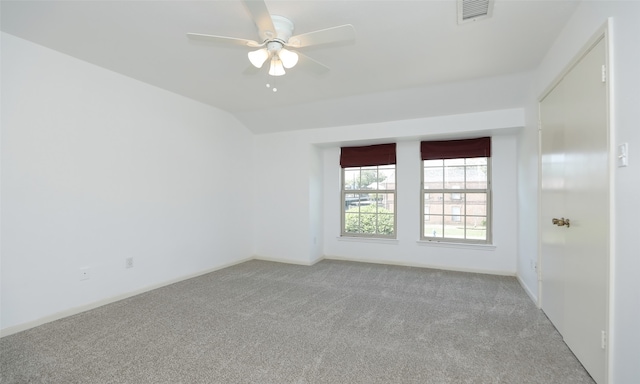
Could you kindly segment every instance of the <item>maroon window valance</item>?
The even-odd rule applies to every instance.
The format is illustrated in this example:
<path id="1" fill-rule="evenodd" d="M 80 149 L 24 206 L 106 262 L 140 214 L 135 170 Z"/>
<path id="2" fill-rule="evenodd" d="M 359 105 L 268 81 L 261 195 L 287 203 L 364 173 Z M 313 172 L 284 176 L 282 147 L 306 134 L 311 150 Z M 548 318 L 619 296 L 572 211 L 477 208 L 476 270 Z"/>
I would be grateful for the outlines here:
<path id="1" fill-rule="evenodd" d="M 425 141 L 421 142 L 421 152 L 422 160 L 450 159 L 457 158 L 464 158 L 487 157 L 491 156 L 491 137 L 481 137 L 483 138 L 457 140 L 435 141 Z"/>
<path id="2" fill-rule="evenodd" d="M 341 149 L 340 164 L 342 168 L 395 164 L 396 162 L 396 146 L 395 142 L 390 144 L 384 144 L 367 146 L 351 147 L 342 147 Z"/>

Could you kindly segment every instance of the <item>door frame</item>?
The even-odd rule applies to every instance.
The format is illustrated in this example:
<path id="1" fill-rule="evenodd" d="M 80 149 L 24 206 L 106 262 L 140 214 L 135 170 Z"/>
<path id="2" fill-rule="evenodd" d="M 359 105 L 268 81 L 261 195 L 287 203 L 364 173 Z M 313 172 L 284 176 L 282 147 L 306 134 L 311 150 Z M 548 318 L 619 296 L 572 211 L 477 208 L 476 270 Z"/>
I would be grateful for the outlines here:
<path id="1" fill-rule="evenodd" d="M 538 205 L 537 252 L 537 265 L 541 267 L 537 269 L 537 307 L 542 309 L 542 280 L 544 267 L 541 263 L 542 257 L 542 225 L 547 224 L 542 222 L 542 133 L 540 103 L 564 78 L 589 51 L 602 40 L 605 44 L 605 57 L 606 121 L 606 127 L 608 139 L 608 154 L 609 226 L 607 289 L 606 338 L 606 360 L 605 364 L 606 382 L 611 383 L 612 379 L 611 363 L 612 359 L 612 344 L 614 332 L 611 326 L 613 322 L 614 290 L 612 283 L 614 279 L 615 247 L 615 222 L 614 181 L 616 165 L 615 157 L 611 155 L 616 153 L 615 147 L 614 122 L 612 118 L 613 98 L 613 84 L 614 76 L 612 54 L 612 18 L 608 18 L 606 22 L 591 36 L 579 51 L 538 97 L 538 188 L 537 201 Z"/>

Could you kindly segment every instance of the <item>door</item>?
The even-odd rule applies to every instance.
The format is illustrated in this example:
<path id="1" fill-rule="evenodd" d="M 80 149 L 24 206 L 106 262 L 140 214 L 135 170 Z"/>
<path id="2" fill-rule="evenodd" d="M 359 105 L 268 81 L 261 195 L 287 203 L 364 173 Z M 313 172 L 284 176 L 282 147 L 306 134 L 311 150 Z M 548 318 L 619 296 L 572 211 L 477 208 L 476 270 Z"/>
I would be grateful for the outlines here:
<path id="1" fill-rule="evenodd" d="M 566 258 L 562 257 L 564 252 L 565 232 L 552 225 L 548 225 L 556 217 L 568 216 L 565 212 L 565 156 L 564 137 L 565 133 L 564 118 L 565 112 L 564 91 L 564 83 L 560 83 L 548 94 L 540 105 L 540 112 L 542 129 L 541 136 L 541 214 L 541 254 L 540 269 L 543 273 L 541 302 L 545 313 L 562 335 L 564 328 L 564 294 L 565 266 Z"/>
<path id="2" fill-rule="evenodd" d="M 606 47 L 604 39 L 600 39 L 572 68 L 540 103 L 542 176 L 541 181 L 541 298 L 542 308 L 561 334 L 568 345 L 597 383 L 605 383 L 607 366 L 606 344 L 608 308 L 609 222 L 610 207 L 609 188 L 609 149 L 607 115 L 607 92 L 603 69 L 606 62 Z"/>

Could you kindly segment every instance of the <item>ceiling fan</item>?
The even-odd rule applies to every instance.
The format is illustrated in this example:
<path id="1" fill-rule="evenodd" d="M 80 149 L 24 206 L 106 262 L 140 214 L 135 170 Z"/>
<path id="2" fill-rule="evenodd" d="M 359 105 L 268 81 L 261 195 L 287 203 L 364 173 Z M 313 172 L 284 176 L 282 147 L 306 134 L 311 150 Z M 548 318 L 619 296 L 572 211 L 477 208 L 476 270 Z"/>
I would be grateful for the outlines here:
<path id="1" fill-rule="evenodd" d="M 353 26 L 348 24 L 315 31 L 293 36 L 294 26 L 293 22 L 284 17 L 270 14 L 264 0 L 242 0 L 249 12 L 258 29 L 259 41 L 232 37 L 193 33 L 187 33 L 188 38 L 193 39 L 219 43 L 239 45 L 258 49 L 248 52 L 248 59 L 254 67 L 261 68 L 266 61 L 270 60 L 269 76 L 281 76 L 285 74 L 285 69 L 293 68 L 298 62 L 300 57 L 304 59 L 305 66 L 318 73 L 323 73 L 329 70 L 328 67 L 292 49 L 303 48 L 316 45 L 347 41 L 355 39 L 355 31 Z"/>

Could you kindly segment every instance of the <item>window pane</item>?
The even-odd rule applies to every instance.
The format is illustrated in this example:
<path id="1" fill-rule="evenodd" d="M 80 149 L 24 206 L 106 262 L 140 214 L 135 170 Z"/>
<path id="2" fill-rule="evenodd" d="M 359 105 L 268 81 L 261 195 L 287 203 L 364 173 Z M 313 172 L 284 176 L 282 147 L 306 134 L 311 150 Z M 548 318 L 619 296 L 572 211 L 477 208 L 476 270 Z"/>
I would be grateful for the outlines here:
<path id="1" fill-rule="evenodd" d="M 377 185 L 378 189 L 389 190 L 395 190 L 395 165 L 390 165 L 388 166 L 379 166 Z"/>
<path id="2" fill-rule="evenodd" d="M 349 208 L 356 207 L 365 205 L 369 205 L 370 203 L 368 194 L 345 194 L 344 202 L 344 206 L 346 210 L 351 209 Z"/>
<path id="3" fill-rule="evenodd" d="M 451 206 L 451 222 L 455 223 L 460 222 L 461 222 L 461 212 L 462 210 L 460 206 Z"/>
<path id="4" fill-rule="evenodd" d="M 359 189 L 376 189 L 378 177 L 377 167 L 361 167 Z"/>
<path id="5" fill-rule="evenodd" d="M 482 230 L 486 229 L 486 216 L 466 216 L 466 223 L 468 228 L 473 229 L 482 229 Z"/>
<path id="6" fill-rule="evenodd" d="M 460 203 L 456 202 L 446 202 L 444 205 L 444 212 L 445 216 L 452 216 L 457 215 L 455 216 L 465 215 L 464 206 L 461 206 Z M 446 219 L 450 221 L 450 218 Z"/>
<path id="7" fill-rule="evenodd" d="M 480 157 L 476 158 L 467 158 L 465 162 L 468 165 L 486 165 L 487 163 L 488 158 L 484 157 Z"/>
<path id="8" fill-rule="evenodd" d="M 465 167 L 445 167 L 445 188 L 464 188 Z"/>
<path id="9" fill-rule="evenodd" d="M 377 233 L 385 235 L 392 235 L 394 232 L 394 214 L 386 214 L 382 213 L 377 215 Z"/>
<path id="10" fill-rule="evenodd" d="M 360 172 L 359 168 L 344 168 L 344 188 L 348 190 L 358 189 L 359 184 Z"/>
<path id="11" fill-rule="evenodd" d="M 467 239 L 480 240 L 487 240 L 486 233 L 486 217 L 467 217 L 466 219 L 467 235 Z"/>
<path id="12" fill-rule="evenodd" d="M 454 159 L 445 159 L 444 162 L 444 166 L 446 167 L 450 166 L 463 165 L 465 164 L 465 159 L 463 158 L 458 158 Z"/>
<path id="13" fill-rule="evenodd" d="M 444 207 L 444 237 L 449 238 L 464 238 L 464 223 L 463 218 L 464 212 L 463 207 L 459 205 L 445 204 Z"/>
<path id="14" fill-rule="evenodd" d="M 369 194 L 369 200 L 370 204 L 374 204 L 378 207 L 377 212 L 380 213 L 393 213 L 395 205 L 394 199 L 395 195 L 392 193 L 378 193 L 376 194 Z"/>
<path id="15" fill-rule="evenodd" d="M 486 193 L 466 193 L 466 215 L 472 215 L 485 216 L 487 215 L 486 204 Z"/>
<path id="16" fill-rule="evenodd" d="M 473 166 L 466 166 L 466 180 L 467 184 L 466 188 L 471 189 L 487 189 L 487 165 L 475 165 Z"/>
<path id="17" fill-rule="evenodd" d="M 441 200 L 442 196 L 442 194 L 430 194 L 431 198 L 432 197 L 431 201 L 425 201 L 425 209 L 429 211 L 431 215 L 443 215 L 444 212 L 443 209 L 444 206 Z"/>
<path id="18" fill-rule="evenodd" d="M 443 165 L 443 160 L 439 159 L 435 159 L 437 160 L 423 160 L 423 166 L 426 167 L 442 167 Z"/>
<path id="19" fill-rule="evenodd" d="M 424 223 L 424 237 L 442 238 L 444 233 L 443 230 L 443 217 L 439 215 L 430 214 L 430 218 L 428 222 L 426 220 Z"/>
<path id="20" fill-rule="evenodd" d="M 448 238 L 461 239 L 465 239 L 464 234 L 465 236 L 464 229 L 464 223 L 448 224 L 445 223 L 444 230 L 444 237 Z"/>
<path id="21" fill-rule="evenodd" d="M 459 203 L 462 199 L 463 201 L 463 193 L 452 192 L 449 197 L 450 197 L 451 200 L 456 201 L 456 203 Z M 452 188 L 453 190 L 460 189 L 460 187 L 458 186 L 453 186 Z"/>
<path id="22" fill-rule="evenodd" d="M 345 213 L 345 231 L 348 232 L 352 232 L 356 233 L 358 232 L 360 227 L 359 218 L 359 214 L 357 209 L 351 209 Z"/>
<path id="23" fill-rule="evenodd" d="M 360 221 L 360 233 L 375 234 L 377 225 L 376 221 L 376 214 L 371 211 L 375 211 L 375 207 L 371 207 L 371 209 L 367 209 L 361 210 Z"/>
<path id="24" fill-rule="evenodd" d="M 432 167 L 425 167 L 424 170 L 424 189 L 443 189 L 443 168 L 441 167 L 436 168 Z M 430 161 L 425 161 L 426 163 Z"/>

